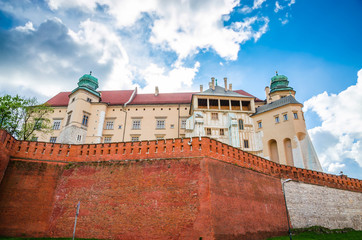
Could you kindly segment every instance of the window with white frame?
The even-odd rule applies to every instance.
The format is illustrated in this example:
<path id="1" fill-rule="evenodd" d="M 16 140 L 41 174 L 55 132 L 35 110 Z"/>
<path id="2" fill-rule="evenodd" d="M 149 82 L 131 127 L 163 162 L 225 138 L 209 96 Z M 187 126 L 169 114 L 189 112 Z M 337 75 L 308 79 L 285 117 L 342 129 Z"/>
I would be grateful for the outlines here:
<path id="1" fill-rule="evenodd" d="M 110 143 L 112 138 L 111 136 L 108 136 L 104 137 L 104 143 Z"/>
<path id="2" fill-rule="evenodd" d="M 249 141 L 248 140 L 244 140 L 244 148 L 249 148 Z"/>
<path id="3" fill-rule="evenodd" d="M 159 129 L 165 129 L 165 120 L 157 120 L 156 123 L 156 128 Z"/>
<path id="4" fill-rule="evenodd" d="M 55 143 L 57 138 L 58 137 L 50 137 L 50 143 Z"/>
<path id="5" fill-rule="evenodd" d="M 106 124 L 105 129 L 110 130 L 114 128 L 114 121 L 107 121 Z"/>
<path id="6" fill-rule="evenodd" d="M 283 120 L 286 121 L 288 120 L 288 115 L 287 114 L 283 114 Z"/>
<path id="7" fill-rule="evenodd" d="M 296 112 L 293 113 L 294 119 L 298 119 L 298 113 Z"/>
<path id="8" fill-rule="evenodd" d="M 218 120 L 218 113 L 211 113 L 211 119 L 214 120 Z"/>
<path id="9" fill-rule="evenodd" d="M 83 115 L 82 124 L 84 126 L 88 126 L 88 122 L 89 116 L 86 114 Z"/>
<path id="10" fill-rule="evenodd" d="M 62 120 L 55 120 L 53 121 L 53 125 L 52 129 L 55 130 L 59 130 L 60 129 L 61 121 Z"/>
<path id="11" fill-rule="evenodd" d="M 139 141 L 139 136 L 132 136 L 131 139 L 131 141 L 135 142 L 133 141 Z"/>
<path id="12" fill-rule="evenodd" d="M 279 123 L 280 121 L 279 116 L 276 116 L 275 119 L 275 123 Z"/>
<path id="13" fill-rule="evenodd" d="M 138 120 L 133 120 L 132 127 L 132 129 L 141 129 L 141 120 L 137 119 Z"/>
<path id="14" fill-rule="evenodd" d="M 224 134 L 224 129 L 220 129 L 220 135 L 223 136 Z"/>
<path id="15" fill-rule="evenodd" d="M 181 122 L 181 128 L 184 129 L 186 128 L 186 119 L 182 119 Z"/>
<path id="16" fill-rule="evenodd" d="M 207 135 L 211 135 L 211 128 L 206 128 L 206 133 Z"/>

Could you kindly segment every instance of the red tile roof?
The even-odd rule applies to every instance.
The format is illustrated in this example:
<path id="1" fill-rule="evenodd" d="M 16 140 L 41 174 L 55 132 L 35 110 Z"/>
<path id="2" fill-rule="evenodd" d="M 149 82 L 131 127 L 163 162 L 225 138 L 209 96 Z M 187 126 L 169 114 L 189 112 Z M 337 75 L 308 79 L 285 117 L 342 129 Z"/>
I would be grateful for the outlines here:
<path id="1" fill-rule="evenodd" d="M 252 95 L 247 92 L 246 92 L 243 90 L 236 90 L 233 92 L 236 92 L 242 95 L 253 97 L 255 98 L 255 101 L 264 101 Z"/>
<path id="2" fill-rule="evenodd" d="M 69 94 L 72 92 L 61 92 L 59 93 L 50 99 L 46 102 L 48 104 L 55 107 L 60 106 L 67 106 L 69 101 Z"/>
<path id="3" fill-rule="evenodd" d="M 111 105 L 121 105 L 126 103 L 130 98 L 133 92 L 133 90 L 117 90 L 113 91 L 100 91 L 101 93 L 101 102 L 105 103 L 109 103 Z"/>
<path id="4" fill-rule="evenodd" d="M 190 104 L 191 102 L 192 94 L 194 94 L 193 92 L 189 92 L 187 93 L 161 93 L 156 96 L 153 94 L 137 94 L 130 104 L 130 105 L 151 104 L 183 104 L 181 103 Z"/>
<path id="5" fill-rule="evenodd" d="M 137 94 L 133 100 L 129 103 L 130 105 L 153 104 L 191 104 L 192 95 L 196 92 L 186 92 L 184 93 L 160 93 L 157 97 L 153 94 Z M 101 102 L 106 103 L 110 105 L 122 105 L 126 103 L 130 98 L 134 90 L 116 90 L 114 91 L 100 91 L 101 95 Z M 69 96 L 72 92 L 61 92 L 46 102 L 52 106 L 67 106 L 69 101 Z M 237 93 L 248 96 L 253 97 L 254 96 L 242 90 L 235 90 Z M 261 101 L 260 99 L 256 98 L 256 101 Z"/>

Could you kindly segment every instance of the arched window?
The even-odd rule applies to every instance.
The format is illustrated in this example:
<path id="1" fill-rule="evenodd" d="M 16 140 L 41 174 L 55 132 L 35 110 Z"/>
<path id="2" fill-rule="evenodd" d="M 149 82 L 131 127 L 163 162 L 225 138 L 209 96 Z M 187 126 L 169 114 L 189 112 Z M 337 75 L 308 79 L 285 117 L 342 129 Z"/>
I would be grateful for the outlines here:
<path id="1" fill-rule="evenodd" d="M 268 143 L 269 147 L 269 150 L 270 160 L 274 162 L 279 163 L 279 159 L 278 148 L 276 140 L 272 139 L 271 140 L 270 139 Z"/>
<path id="2" fill-rule="evenodd" d="M 293 154 L 292 150 L 292 146 L 291 139 L 289 138 L 285 138 L 284 141 L 284 147 L 286 162 L 287 165 L 294 166 Z"/>

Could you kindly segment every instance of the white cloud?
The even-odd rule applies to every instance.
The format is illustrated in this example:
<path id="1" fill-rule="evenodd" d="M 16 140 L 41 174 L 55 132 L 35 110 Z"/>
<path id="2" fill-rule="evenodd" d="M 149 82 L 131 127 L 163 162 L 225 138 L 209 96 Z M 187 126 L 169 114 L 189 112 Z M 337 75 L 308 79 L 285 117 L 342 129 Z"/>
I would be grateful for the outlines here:
<path id="1" fill-rule="evenodd" d="M 308 130 L 314 143 L 322 165 L 326 169 L 332 172 L 336 172 L 342 168 L 344 164 L 344 159 L 348 158 L 354 160 L 362 167 L 362 139 L 362 68 L 358 73 L 358 77 L 356 85 L 352 85 L 338 94 L 329 94 L 326 92 L 313 97 L 304 103 L 304 111 L 313 111 L 317 113 L 322 122 L 321 126 Z"/>
<path id="2" fill-rule="evenodd" d="M 148 17 L 148 26 L 151 30 L 152 34 L 149 40 L 154 45 L 160 46 L 163 51 L 171 51 L 176 53 L 180 60 L 198 53 L 202 49 L 214 49 L 222 58 L 235 60 L 240 49 L 240 44 L 250 39 L 257 40 L 266 31 L 268 22 L 264 21 L 260 29 L 256 25 L 251 28 L 245 27 L 241 29 L 230 28 L 223 25 L 223 21 L 230 19 L 230 14 L 239 3 L 239 0 L 212 0 L 203 2 L 188 0 L 183 1 L 173 0 L 168 1 L 156 0 L 145 1 L 139 0 L 128 1 L 96 0 L 81 1 L 57 0 L 49 0 L 48 3 L 50 8 L 54 10 L 72 8 L 77 7 L 86 11 L 95 11 L 99 5 L 109 6 L 104 11 L 115 19 L 117 28 L 129 27 L 146 14 Z M 254 0 L 253 10 L 261 7 L 265 0 Z M 265 18 L 259 17 L 258 22 L 265 20 Z M 246 23 L 245 19 L 239 23 Z"/>
<path id="3" fill-rule="evenodd" d="M 289 7 L 294 4 L 295 4 L 296 1 L 294 0 L 290 0 L 288 4 Z M 289 0 L 285 0 L 287 1 Z"/>
<path id="4" fill-rule="evenodd" d="M 19 26 L 14 29 L 16 30 L 26 32 L 30 31 L 34 31 L 35 30 L 32 22 L 30 21 L 29 21 L 23 26 Z"/>
<path id="5" fill-rule="evenodd" d="M 150 64 L 146 69 L 141 72 L 142 75 L 146 81 L 147 85 L 143 90 L 145 92 L 153 92 L 156 86 L 158 86 L 161 92 L 190 91 L 192 86 L 192 81 L 199 69 L 201 63 L 197 62 L 192 68 L 188 68 L 181 66 L 177 66 L 168 72 L 163 68 L 158 66 L 155 64 Z"/>
<path id="6" fill-rule="evenodd" d="M 254 0 L 254 3 L 252 8 L 255 9 L 261 8 L 262 4 L 267 0 Z"/>
<path id="7" fill-rule="evenodd" d="M 278 11 L 283 9 L 285 7 L 281 6 L 280 5 L 278 1 L 275 2 L 275 7 L 274 12 L 277 13 Z"/>

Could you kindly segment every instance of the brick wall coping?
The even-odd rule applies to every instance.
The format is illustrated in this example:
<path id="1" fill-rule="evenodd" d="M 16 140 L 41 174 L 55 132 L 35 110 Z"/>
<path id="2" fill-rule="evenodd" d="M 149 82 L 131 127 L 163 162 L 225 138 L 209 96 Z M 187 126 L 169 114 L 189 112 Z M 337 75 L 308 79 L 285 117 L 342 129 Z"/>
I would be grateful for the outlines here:
<path id="1" fill-rule="evenodd" d="M 249 169 L 265 174 L 283 179 L 289 178 L 297 181 L 359 192 L 362 192 L 362 180 L 347 177 L 346 175 L 337 175 L 279 164 L 236 148 L 208 137 L 203 137 L 183 138 L 146 141 L 91 144 L 73 145 L 42 142 L 20 141 L 17 140 L 3 130 L 0 130 L 0 150 L 7 151 L 12 160 L 22 160 L 59 163 L 84 162 L 118 161 L 129 160 L 179 158 L 208 157 Z"/>

